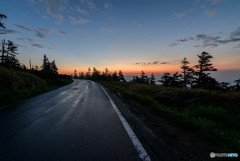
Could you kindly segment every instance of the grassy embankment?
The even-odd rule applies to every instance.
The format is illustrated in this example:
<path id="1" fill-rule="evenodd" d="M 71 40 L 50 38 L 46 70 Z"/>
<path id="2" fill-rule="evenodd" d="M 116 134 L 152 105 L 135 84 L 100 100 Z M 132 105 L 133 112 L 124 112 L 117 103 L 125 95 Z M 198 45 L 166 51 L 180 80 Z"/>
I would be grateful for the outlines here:
<path id="1" fill-rule="evenodd" d="M 131 89 L 131 98 L 130 95 L 130 88 L 129 83 L 111 82 L 100 82 L 108 88 L 119 94 L 123 97 L 131 101 L 131 100 L 137 102 L 142 105 L 141 110 L 146 113 L 150 113 L 169 120 L 176 125 L 202 138 L 204 138 L 220 150 L 227 152 L 233 152 L 233 150 L 240 150 L 240 126 L 239 122 L 240 118 L 240 92 L 229 92 L 225 93 L 220 91 L 213 91 L 198 89 L 191 90 L 189 89 L 183 89 L 171 87 L 165 87 L 140 84 L 132 84 Z"/>
<path id="2" fill-rule="evenodd" d="M 0 67 L 0 107 L 9 104 L 14 103 L 27 98 L 46 92 L 60 87 L 68 84 L 72 82 L 72 80 L 62 79 L 60 79 L 44 80 L 32 74 L 26 72 L 18 71 L 17 71 L 13 69 L 9 69 L 4 67 Z"/>

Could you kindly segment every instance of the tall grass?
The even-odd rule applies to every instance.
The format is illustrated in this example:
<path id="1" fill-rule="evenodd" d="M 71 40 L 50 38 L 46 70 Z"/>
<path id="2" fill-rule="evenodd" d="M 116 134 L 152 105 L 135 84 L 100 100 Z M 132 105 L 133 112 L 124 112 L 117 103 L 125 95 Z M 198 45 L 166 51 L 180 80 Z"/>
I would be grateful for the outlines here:
<path id="1" fill-rule="evenodd" d="M 240 150 L 240 127 L 239 123 L 240 117 L 240 92 L 228 92 L 214 91 L 198 89 L 190 90 L 192 89 L 183 89 L 171 87 L 165 87 L 141 84 L 131 84 L 131 98 L 130 95 L 130 83 L 108 82 L 101 82 L 101 83 L 115 92 L 120 94 L 127 99 L 134 100 L 144 105 L 145 109 L 142 110 L 150 110 L 146 108 L 150 108 L 152 113 L 161 117 L 168 119 L 184 128 L 189 130 L 196 134 L 209 140 L 215 144 L 218 144 L 222 150 L 227 150 L 231 153 L 231 150 Z"/>
<path id="2" fill-rule="evenodd" d="M 17 71 L 13 69 L 10 69 L 3 67 L 0 66 L 0 106 L 5 106 L 3 105 L 11 104 L 16 102 L 36 95 L 55 89 L 73 82 L 71 79 L 58 79 L 44 80 L 32 74 L 20 71 Z"/>

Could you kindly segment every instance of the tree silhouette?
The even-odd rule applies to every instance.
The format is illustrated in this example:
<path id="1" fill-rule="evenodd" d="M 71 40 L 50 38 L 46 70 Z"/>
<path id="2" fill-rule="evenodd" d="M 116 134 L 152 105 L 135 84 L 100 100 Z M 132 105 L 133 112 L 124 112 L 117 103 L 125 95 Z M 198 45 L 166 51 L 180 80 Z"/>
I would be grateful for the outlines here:
<path id="1" fill-rule="evenodd" d="M 9 40 L 8 39 L 7 43 L 5 39 L 3 39 L 1 45 L 2 46 L 0 51 L 1 51 L 2 55 L 1 53 L 1 60 L 0 64 L 5 65 L 3 66 L 18 68 L 20 67 L 19 61 L 16 56 L 18 54 L 17 51 L 17 47 L 13 42 Z"/>
<path id="2" fill-rule="evenodd" d="M 5 62 L 5 58 L 6 48 L 5 50 L 6 42 L 4 38 L 1 43 L 1 48 L 2 46 L 1 50 L 1 54 L 2 52 L 1 57 L 1 64 L 5 64 L 4 60 Z"/>
<path id="3" fill-rule="evenodd" d="M 1 19 L 6 19 L 8 17 L 6 15 L 2 14 L 0 14 L 0 27 L 6 29 L 6 28 L 2 22 L 1 23 Z"/>
<path id="4" fill-rule="evenodd" d="M 50 64 L 50 70 L 54 75 L 58 75 L 58 69 L 56 65 L 55 60 L 54 59 Z"/>
<path id="5" fill-rule="evenodd" d="M 82 72 L 79 73 L 79 78 L 82 79 L 84 79 L 84 73 Z"/>
<path id="6" fill-rule="evenodd" d="M 161 80 L 158 81 L 161 82 L 163 86 L 167 86 L 165 87 L 171 86 L 172 79 L 173 79 L 170 74 L 171 73 L 164 73 L 162 77 L 161 76 Z"/>
<path id="7" fill-rule="evenodd" d="M 115 81 L 119 81 L 119 78 L 116 71 L 112 74 L 112 80 Z"/>
<path id="8" fill-rule="evenodd" d="M 148 84 L 149 80 L 147 74 L 146 76 L 143 70 L 140 74 L 141 74 L 140 77 L 139 82 L 137 83 L 141 83 Z"/>
<path id="9" fill-rule="evenodd" d="M 197 85 L 195 86 L 199 87 L 203 87 L 208 81 L 207 78 L 210 78 L 212 80 L 209 75 L 211 73 L 206 73 L 204 72 L 213 71 L 217 71 L 217 69 L 213 67 L 213 63 L 212 65 L 211 60 L 213 58 L 210 54 L 204 51 L 204 52 L 201 53 L 201 55 L 197 55 L 199 59 L 198 62 L 198 64 L 193 67 L 196 68 L 195 73 L 196 77 L 197 75 L 196 81 L 197 79 Z"/>
<path id="10" fill-rule="evenodd" d="M 76 79 L 77 77 L 77 70 L 75 68 L 73 77 Z"/>
<path id="11" fill-rule="evenodd" d="M 17 53 L 18 55 L 17 50 L 17 46 L 15 46 L 13 42 L 9 40 L 7 42 L 7 54 L 5 60 L 5 62 L 6 66 L 15 67 L 19 67 L 20 65 L 18 59 L 16 57 Z"/>
<path id="12" fill-rule="evenodd" d="M 98 71 L 94 66 L 93 68 L 92 79 L 95 80 L 99 80 L 100 78 L 100 71 Z"/>
<path id="13" fill-rule="evenodd" d="M 236 83 L 235 88 L 236 91 L 240 91 L 240 79 L 233 81 Z"/>
<path id="14" fill-rule="evenodd" d="M 119 71 L 119 75 L 118 73 L 119 77 L 119 81 L 127 82 L 126 81 L 124 77 L 123 73 L 120 69 Z"/>
<path id="15" fill-rule="evenodd" d="M 43 72 L 47 72 L 50 71 L 50 64 L 48 59 L 46 55 L 44 54 L 43 62 L 41 68 L 41 69 Z"/>
<path id="16" fill-rule="evenodd" d="M 153 73 L 152 72 L 150 79 L 150 83 L 151 85 L 155 85 L 155 77 Z"/>
<path id="17" fill-rule="evenodd" d="M 183 68 L 182 74 L 183 72 L 183 77 L 182 75 L 183 80 L 183 84 L 184 88 L 187 88 L 187 84 L 191 84 L 191 81 L 193 77 L 193 69 L 188 66 L 189 62 L 185 56 L 184 59 L 180 62 L 182 63 L 181 68 L 182 70 Z"/>

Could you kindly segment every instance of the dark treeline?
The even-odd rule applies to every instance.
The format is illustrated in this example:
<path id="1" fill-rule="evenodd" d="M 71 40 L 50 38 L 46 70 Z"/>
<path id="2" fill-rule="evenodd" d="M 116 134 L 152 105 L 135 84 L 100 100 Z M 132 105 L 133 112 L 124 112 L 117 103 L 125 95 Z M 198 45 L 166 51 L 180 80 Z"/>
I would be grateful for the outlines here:
<path id="1" fill-rule="evenodd" d="M 212 57 L 208 52 L 203 52 L 199 55 L 197 55 L 198 59 L 198 63 L 190 68 L 190 62 L 185 57 L 181 62 L 181 67 L 182 71 L 172 74 L 168 73 L 164 73 L 160 80 L 161 86 L 169 87 L 186 88 L 197 88 L 213 90 L 217 90 L 228 91 L 228 90 L 235 91 L 240 91 L 240 79 L 235 80 L 235 85 L 230 86 L 230 84 L 226 82 L 218 82 L 215 78 L 211 77 L 210 71 L 211 72 L 217 71 L 211 62 Z M 95 67 L 91 73 L 91 68 L 89 68 L 85 75 L 82 71 L 78 76 L 76 69 L 73 76 L 75 78 L 95 80 L 116 81 L 121 81 L 126 82 L 123 74 L 121 70 L 117 74 L 116 70 L 114 73 L 110 73 L 106 67 L 105 72 L 100 72 Z M 134 83 L 139 83 L 143 84 L 156 85 L 156 80 L 155 75 L 152 73 L 150 77 L 148 76 L 142 71 L 139 76 L 134 76 L 131 82 Z"/>
<path id="2" fill-rule="evenodd" d="M 97 81 L 117 81 L 126 82 L 125 78 L 124 77 L 123 73 L 120 69 L 118 73 L 116 71 L 112 73 L 113 72 L 109 72 L 108 68 L 105 69 L 105 71 L 101 72 L 94 67 L 93 66 L 93 70 L 92 71 L 90 67 L 89 67 L 87 72 L 85 74 L 82 72 L 80 72 L 78 76 L 76 69 L 74 71 L 73 78 L 77 79 L 78 78 L 83 79 L 87 79 Z"/>
<path id="3" fill-rule="evenodd" d="M 12 41 L 3 39 L 2 41 L 1 39 L 0 50 L 0 66 L 5 66 L 3 67 L 11 68 L 22 71 L 28 72 L 38 76 L 45 79 L 53 79 L 58 78 L 67 79 L 71 79 L 71 76 L 66 75 L 62 75 L 58 74 L 58 69 L 56 65 L 55 60 L 51 61 L 50 62 L 46 55 L 44 55 L 44 57 L 42 61 L 42 65 L 40 68 L 37 66 L 33 66 L 30 64 L 28 69 L 25 64 L 21 64 L 17 57 L 17 56 L 19 53 L 17 52 L 18 48 L 18 46 Z M 0 34 L 4 34 L 4 29 L 7 29 L 1 21 L 1 19 L 4 19 L 8 17 L 4 16 L 6 15 L 0 14 L 0 28 L 2 28 L 1 32 Z"/>
<path id="4" fill-rule="evenodd" d="M 160 80 L 158 81 L 160 82 L 162 86 L 170 87 L 187 88 L 198 88 L 214 90 L 221 90 L 225 91 L 229 90 L 236 91 L 240 91 L 240 79 L 236 80 L 235 81 L 235 85 L 230 86 L 230 84 L 226 82 L 220 82 L 216 81 L 216 79 L 212 77 L 211 76 L 210 72 L 217 71 L 217 70 L 213 65 L 211 62 L 212 57 L 213 58 L 210 54 L 206 52 L 203 52 L 199 55 L 197 55 L 198 59 L 198 64 L 195 65 L 191 67 L 189 66 L 190 62 L 185 57 L 181 62 L 181 67 L 182 71 L 172 74 L 168 73 L 164 73 Z M 142 71 L 140 77 L 136 76 L 135 75 L 132 81 L 138 83 L 151 84 L 155 84 L 155 78 L 153 72 L 150 78 Z"/>

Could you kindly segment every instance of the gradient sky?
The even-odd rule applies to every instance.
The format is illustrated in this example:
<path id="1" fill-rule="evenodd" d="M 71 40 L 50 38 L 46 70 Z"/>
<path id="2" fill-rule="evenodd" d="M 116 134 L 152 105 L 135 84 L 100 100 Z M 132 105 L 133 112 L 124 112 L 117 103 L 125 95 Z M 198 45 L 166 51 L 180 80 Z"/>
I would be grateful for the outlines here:
<path id="1" fill-rule="evenodd" d="M 0 13 L 5 14 L 8 18 L 2 21 L 7 28 L 6 34 L 0 35 L 2 40 L 3 38 L 14 41 L 19 46 L 19 53 L 18 57 L 21 62 L 28 65 L 30 58 L 33 65 L 40 65 L 45 53 L 51 61 L 55 59 L 57 65 L 60 73 L 66 73 L 71 74 L 75 68 L 79 72 L 86 71 L 88 67 L 95 67 L 100 70 L 107 68 L 111 71 L 122 69 L 125 74 L 139 73 L 142 69 L 147 73 L 153 72 L 157 74 L 165 72 L 172 72 L 180 70 L 180 60 L 186 56 L 192 65 L 196 64 L 198 54 L 205 50 L 214 56 L 213 62 L 215 67 L 223 71 L 240 71 L 240 0 L 234 0 L 137 0 L 7 0 L 1 2 Z"/>

